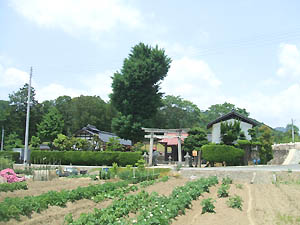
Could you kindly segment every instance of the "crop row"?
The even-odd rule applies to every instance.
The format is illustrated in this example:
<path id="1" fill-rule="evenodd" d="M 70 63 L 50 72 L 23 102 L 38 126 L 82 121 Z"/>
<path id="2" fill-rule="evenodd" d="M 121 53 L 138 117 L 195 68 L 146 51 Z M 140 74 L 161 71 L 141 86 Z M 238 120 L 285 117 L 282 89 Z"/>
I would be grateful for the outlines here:
<path id="1" fill-rule="evenodd" d="M 137 224 L 139 225 L 158 224 L 162 225 L 167 224 L 180 213 L 185 213 L 185 209 L 190 207 L 191 201 L 196 199 L 204 192 L 209 192 L 209 187 L 218 183 L 217 177 L 211 177 L 209 178 L 202 178 L 196 181 L 190 182 L 183 186 L 175 188 L 169 197 L 159 195 L 155 192 L 150 194 L 144 191 L 142 191 L 135 195 L 127 195 L 120 199 L 116 200 L 109 206 L 103 209 L 95 209 L 94 213 L 82 214 L 77 220 L 73 220 L 71 213 L 66 217 L 65 222 L 70 225 L 99 224 Z M 130 221 L 127 218 L 129 212 L 138 215 L 138 216 Z"/>
<path id="2" fill-rule="evenodd" d="M 132 186 L 122 187 L 109 192 L 103 193 L 98 194 L 97 196 L 93 197 L 92 198 L 93 201 L 98 202 L 102 201 L 106 199 L 116 199 L 114 198 L 122 199 L 126 193 L 133 192 L 138 190 L 138 186 L 136 185 L 130 185 Z M 144 188 L 159 182 L 164 182 L 168 181 L 169 177 L 167 176 L 162 177 L 162 178 L 154 180 L 148 180 L 140 182 L 139 185 L 142 188 Z"/>
<path id="3" fill-rule="evenodd" d="M 102 193 L 110 192 L 120 188 L 129 186 L 127 181 L 121 181 L 113 183 L 112 182 L 101 184 L 92 185 L 85 187 L 79 187 L 72 190 L 52 191 L 36 196 L 27 196 L 23 198 L 16 197 L 14 198 L 7 198 L 2 202 L 0 202 L 0 221 L 7 221 L 12 218 L 19 219 L 21 215 L 30 216 L 34 212 L 40 212 L 46 209 L 50 206 L 58 206 L 62 207 L 66 206 L 66 202 L 73 202 L 82 199 L 89 199 Z"/>
<path id="4" fill-rule="evenodd" d="M 8 192 L 8 191 L 12 192 L 16 190 L 27 190 L 28 188 L 27 183 L 25 182 L 17 182 L 13 183 L 4 183 L 0 184 L 0 192 Z"/>

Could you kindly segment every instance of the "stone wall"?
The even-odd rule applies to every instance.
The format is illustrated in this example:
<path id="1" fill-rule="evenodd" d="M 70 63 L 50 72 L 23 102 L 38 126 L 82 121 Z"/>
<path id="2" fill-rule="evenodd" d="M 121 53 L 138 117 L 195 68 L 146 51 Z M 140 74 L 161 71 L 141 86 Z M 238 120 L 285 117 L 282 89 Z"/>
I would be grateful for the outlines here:
<path id="1" fill-rule="evenodd" d="M 300 142 L 296 142 L 294 143 L 289 143 L 277 144 L 273 144 L 272 147 L 273 150 L 284 150 L 295 149 L 299 149 L 300 151 Z"/>
<path id="2" fill-rule="evenodd" d="M 287 156 L 289 152 L 289 149 L 285 150 L 273 150 L 273 159 L 267 163 L 270 165 L 282 165 Z"/>
<path id="3" fill-rule="evenodd" d="M 293 143 L 288 143 L 276 144 L 272 145 L 273 153 L 273 159 L 269 162 L 267 163 L 270 165 L 279 165 L 283 164 L 283 163 L 288 155 L 290 150 L 293 149 L 295 149 L 300 150 L 300 142 L 297 142 Z"/>

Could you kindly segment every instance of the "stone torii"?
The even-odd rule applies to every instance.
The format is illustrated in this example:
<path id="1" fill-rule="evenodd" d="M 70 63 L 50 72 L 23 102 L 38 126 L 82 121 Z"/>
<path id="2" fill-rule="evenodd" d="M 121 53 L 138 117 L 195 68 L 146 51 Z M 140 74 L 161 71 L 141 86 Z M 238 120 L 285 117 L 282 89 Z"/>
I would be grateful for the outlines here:
<path id="1" fill-rule="evenodd" d="M 178 143 L 178 163 L 180 164 L 182 163 L 181 146 L 181 138 L 186 138 L 186 136 L 183 136 L 181 135 L 183 131 L 187 132 L 189 130 L 188 128 L 182 129 L 167 129 L 149 128 L 141 128 L 147 133 L 151 133 L 147 135 L 145 135 L 145 138 L 150 138 L 149 155 L 149 166 L 152 166 L 153 150 L 153 146 L 154 138 L 160 139 L 167 138 L 172 138 L 177 137 Z M 162 135 L 162 133 L 176 133 L 178 134 L 174 136 Z M 155 133 L 159 133 L 160 134 L 155 134 Z"/>

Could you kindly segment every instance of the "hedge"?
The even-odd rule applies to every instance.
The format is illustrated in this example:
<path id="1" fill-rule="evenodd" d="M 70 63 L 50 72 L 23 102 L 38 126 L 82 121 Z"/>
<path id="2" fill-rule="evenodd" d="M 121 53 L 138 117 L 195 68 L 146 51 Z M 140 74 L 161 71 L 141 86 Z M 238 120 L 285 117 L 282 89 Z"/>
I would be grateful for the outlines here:
<path id="1" fill-rule="evenodd" d="M 210 162 L 226 162 L 227 165 L 238 165 L 242 164 L 243 157 L 245 152 L 241 149 L 228 145 L 210 144 L 202 146 L 202 158 Z"/>
<path id="2" fill-rule="evenodd" d="M 54 164 L 71 165 L 69 164 L 75 165 L 98 166 L 106 165 L 107 166 L 111 166 L 115 161 L 119 166 L 134 165 L 142 157 L 140 152 L 109 152 L 103 151 L 105 152 L 87 151 L 50 151 L 36 150 L 31 152 L 31 163 L 40 164 Z"/>
<path id="3" fill-rule="evenodd" d="M 0 151 L 0 157 L 5 158 L 7 158 L 13 160 L 15 162 L 19 162 L 20 160 L 20 154 L 19 152 L 7 151 Z"/>

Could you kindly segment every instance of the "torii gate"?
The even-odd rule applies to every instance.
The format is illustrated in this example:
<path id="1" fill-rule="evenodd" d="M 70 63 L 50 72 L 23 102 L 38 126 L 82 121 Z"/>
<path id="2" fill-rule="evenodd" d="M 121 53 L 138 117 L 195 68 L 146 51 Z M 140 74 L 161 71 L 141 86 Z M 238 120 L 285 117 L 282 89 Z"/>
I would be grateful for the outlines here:
<path id="1" fill-rule="evenodd" d="M 183 131 L 187 132 L 189 130 L 188 128 L 182 129 L 167 129 L 149 128 L 141 128 L 147 133 L 151 133 L 147 135 L 145 135 L 145 138 L 150 138 L 149 157 L 149 166 L 152 166 L 153 150 L 153 144 L 154 138 L 162 139 L 165 138 L 172 138 L 177 137 L 178 141 L 178 161 L 180 165 L 182 163 L 181 146 L 181 138 L 186 138 L 186 136 L 183 136 L 181 135 Z M 162 133 L 176 133 L 178 134 L 174 136 L 162 135 L 160 134 Z M 154 134 L 156 133 L 161 133 L 159 134 Z"/>

